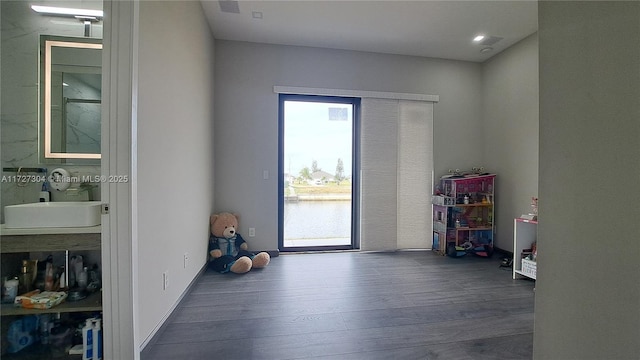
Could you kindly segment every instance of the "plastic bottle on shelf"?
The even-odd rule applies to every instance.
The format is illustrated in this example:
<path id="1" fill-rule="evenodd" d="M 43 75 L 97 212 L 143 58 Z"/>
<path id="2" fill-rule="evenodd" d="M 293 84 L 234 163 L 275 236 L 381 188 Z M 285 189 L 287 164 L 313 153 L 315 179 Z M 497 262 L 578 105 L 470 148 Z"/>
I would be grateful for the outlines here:
<path id="1" fill-rule="evenodd" d="M 20 285 L 19 283 L 20 294 L 28 292 L 32 290 L 32 285 L 33 281 L 31 273 L 29 270 L 28 264 L 28 260 L 23 260 L 22 263 L 21 272 L 19 280 Z"/>
<path id="2" fill-rule="evenodd" d="M 39 329 L 40 343 L 43 345 L 49 345 L 50 323 L 51 319 L 49 314 L 42 314 L 39 318 Z"/>
<path id="3" fill-rule="evenodd" d="M 93 323 L 93 360 L 102 360 L 102 338 L 101 319 L 96 319 Z"/>
<path id="4" fill-rule="evenodd" d="M 19 281 L 17 277 L 16 277 L 9 279 L 5 279 L 3 288 L 4 292 L 3 302 L 6 303 L 13 303 L 18 293 Z"/>
<path id="5" fill-rule="evenodd" d="M 87 287 L 88 281 L 88 268 L 86 267 L 84 267 L 82 271 L 79 274 L 77 281 L 80 288 L 84 289 Z"/>
<path id="6" fill-rule="evenodd" d="M 51 262 L 47 262 L 46 264 L 45 277 L 45 285 L 44 287 L 45 291 L 53 291 L 54 289 L 54 283 L 55 279 L 54 274 L 53 263 Z"/>
<path id="7" fill-rule="evenodd" d="M 67 286 L 66 279 L 66 270 L 64 266 L 62 266 L 61 269 L 59 285 L 60 291 L 66 290 Z"/>
<path id="8" fill-rule="evenodd" d="M 82 329 L 83 347 L 82 360 L 93 360 L 93 342 L 94 344 L 93 335 L 93 326 L 92 322 L 95 319 L 91 318 L 86 320 L 85 326 Z"/>

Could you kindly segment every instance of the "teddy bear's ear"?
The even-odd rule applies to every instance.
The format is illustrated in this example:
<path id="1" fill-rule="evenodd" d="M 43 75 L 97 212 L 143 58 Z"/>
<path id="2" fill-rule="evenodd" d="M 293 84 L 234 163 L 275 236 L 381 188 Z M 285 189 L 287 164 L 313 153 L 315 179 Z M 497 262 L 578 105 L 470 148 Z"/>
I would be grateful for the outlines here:
<path id="1" fill-rule="evenodd" d="M 210 223 L 212 226 L 214 222 L 215 222 L 219 215 L 215 214 L 213 215 L 211 215 L 210 219 Z"/>
<path id="2" fill-rule="evenodd" d="M 237 222 L 239 223 L 239 214 L 235 213 L 231 214 L 235 217 Z"/>

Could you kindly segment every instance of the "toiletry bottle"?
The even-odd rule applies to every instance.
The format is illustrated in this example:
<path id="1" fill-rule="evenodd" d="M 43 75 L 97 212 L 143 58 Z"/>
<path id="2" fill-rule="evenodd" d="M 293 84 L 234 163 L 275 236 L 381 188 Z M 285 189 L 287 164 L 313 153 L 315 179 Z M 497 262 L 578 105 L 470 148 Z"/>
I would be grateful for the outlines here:
<path id="1" fill-rule="evenodd" d="M 93 356 L 93 326 L 92 324 L 93 318 L 86 319 L 85 325 L 82 329 L 83 343 L 83 353 L 82 360 L 92 360 Z"/>
<path id="2" fill-rule="evenodd" d="M 14 302 L 17 295 L 19 285 L 19 281 L 17 277 L 15 277 L 10 279 L 6 279 L 4 282 L 4 293 L 3 302 L 6 303 L 12 303 Z"/>
<path id="3" fill-rule="evenodd" d="M 68 273 L 68 281 L 67 285 L 70 289 L 76 286 L 77 285 L 76 280 L 75 264 L 77 260 L 76 256 L 74 255 L 70 257 L 69 264 L 69 268 L 67 269 Z"/>
<path id="4" fill-rule="evenodd" d="M 101 319 L 98 319 L 93 322 L 93 360 L 102 360 L 102 338 Z"/>
<path id="5" fill-rule="evenodd" d="M 50 323 L 51 319 L 49 314 L 42 314 L 39 319 L 39 331 L 40 343 L 43 345 L 49 345 Z"/>
<path id="6" fill-rule="evenodd" d="M 52 291 L 54 286 L 55 277 L 54 276 L 53 263 L 51 262 L 47 262 L 46 264 L 45 277 L 45 285 L 44 287 L 45 291 Z"/>
<path id="7" fill-rule="evenodd" d="M 78 285 L 81 289 L 85 289 L 87 287 L 88 281 L 88 268 L 86 267 L 84 267 L 82 271 L 80 273 L 77 280 L 78 284 Z"/>
<path id="8" fill-rule="evenodd" d="M 22 263 L 21 271 L 19 279 L 19 293 L 22 294 L 28 292 L 32 290 L 32 275 L 30 271 L 29 270 L 28 264 L 28 260 L 23 260 Z"/>
<path id="9" fill-rule="evenodd" d="M 48 189 L 48 183 L 49 182 L 45 181 L 42 186 L 41 190 L 39 194 L 39 202 L 50 202 L 51 194 Z"/>
<path id="10" fill-rule="evenodd" d="M 61 266 L 61 270 L 59 280 L 59 290 L 62 291 L 63 291 L 67 289 L 66 278 L 66 270 L 65 266 Z"/>
<path id="11" fill-rule="evenodd" d="M 76 255 L 76 260 L 74 264 L 75 278 L 77 284 L 76 285 L 80 287 L 80 274 L 82 271 L 84 267 L 84 260 L 82 255 Z"/>

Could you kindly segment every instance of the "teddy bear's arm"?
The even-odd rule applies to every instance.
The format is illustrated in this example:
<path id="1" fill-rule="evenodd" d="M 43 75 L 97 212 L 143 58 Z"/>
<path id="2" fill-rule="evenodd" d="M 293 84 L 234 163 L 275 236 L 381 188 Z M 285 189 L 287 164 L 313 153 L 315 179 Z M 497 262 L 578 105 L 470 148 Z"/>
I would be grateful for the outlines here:
<path id="1" fill-rule="evenodd" d="M 209 253 L 214 259 L 222 256 L 222 252 L 219 248 L 219 245 L 216 237 L 212 236 L 210 236 L 209 243 Z"/>
<path id="2" fill-rule="evenodd" d="M 236 239 L 235 243 L 236 247 L 240 250 L 246 250 L 248 249 L 248 245 L 239 233 L 236 233 Z"/>

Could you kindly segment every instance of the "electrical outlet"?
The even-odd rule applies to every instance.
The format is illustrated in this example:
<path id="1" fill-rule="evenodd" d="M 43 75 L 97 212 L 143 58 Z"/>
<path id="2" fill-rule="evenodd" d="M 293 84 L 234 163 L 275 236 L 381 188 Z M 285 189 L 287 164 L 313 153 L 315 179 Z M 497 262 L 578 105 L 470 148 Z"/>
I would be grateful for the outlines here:
<path id="1" fill-rule="evenodd" d="M 269 171 L 267 170 L 263 170 L 263 179 L 265 180 L 269 179 Z"/>
<path id="2" fill-rule="evenodd" d="M 188 253 L 184 253 L 183 260 L 183 267 L 186 269 L 188 265 L 189 255 Z"/>
<path id="3" fill-rule="evenodd" d="M 249 237 L 255 237 L 255 228 L 251 228 L 253 227 L 249 228 Z"/>
<path id="4" fill-rule="evenodd" d="M 168 286 L 169 286 L 168 277 L 168 270 L 164 272 L 163 273 L 163 290 L 167 290 Z"/>

